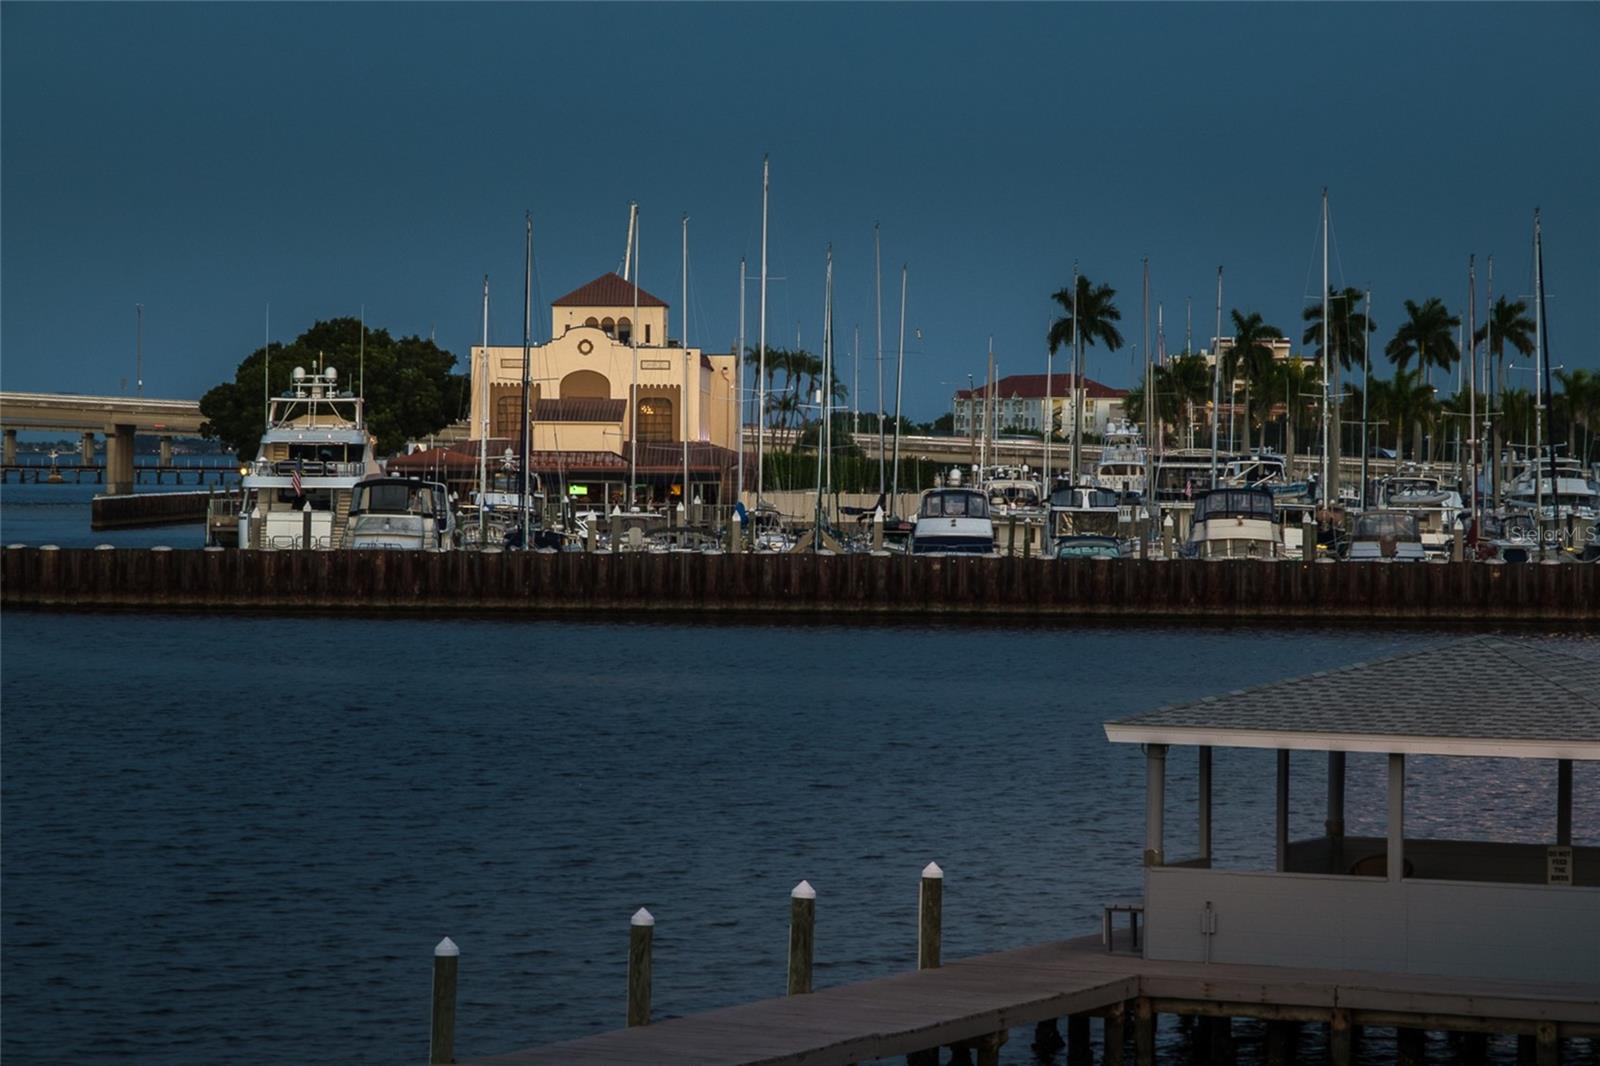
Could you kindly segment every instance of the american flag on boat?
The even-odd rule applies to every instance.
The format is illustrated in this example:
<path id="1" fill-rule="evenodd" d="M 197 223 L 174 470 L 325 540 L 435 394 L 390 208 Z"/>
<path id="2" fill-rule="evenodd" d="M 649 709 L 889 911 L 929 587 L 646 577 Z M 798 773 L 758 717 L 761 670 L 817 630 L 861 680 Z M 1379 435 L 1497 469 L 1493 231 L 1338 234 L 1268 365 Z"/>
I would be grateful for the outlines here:
<path id="1" fill-rule="evenodd" d="M 302 460 L 297 458 L 291 473 L 292 487 L 297 497 L 303 495 L 301 475 Z"/>

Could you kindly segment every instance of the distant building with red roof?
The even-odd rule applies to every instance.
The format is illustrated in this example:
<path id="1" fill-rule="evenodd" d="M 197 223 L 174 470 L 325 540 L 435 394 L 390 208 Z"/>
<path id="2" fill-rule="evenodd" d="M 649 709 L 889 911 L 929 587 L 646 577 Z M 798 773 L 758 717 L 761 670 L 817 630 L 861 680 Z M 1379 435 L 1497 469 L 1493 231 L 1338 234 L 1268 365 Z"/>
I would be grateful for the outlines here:
<path id="1" fill-rule="evenodd" d="M 1072 433 L 1076 394 L 1071 373 L 1065 373 L 1048 377 L 1050 396 L 1046 396 L 1047 374 L 1010 375 L 999 379 L 994 385 L 991 405 L 989 392 L 984 386 L 957 390 L 953 398 L 954 432 L 960 436 L 984 431 L 990 416 L 998 432 L 1042 433 L 1054 414 L 1058 435 Z M 1103 434 L 1108 423 L 1123 416 L 1122 401 L 1128 390 L 1115 388 L 1085 377 L 1083 381 L 1084 431 L 1090 434 Z"/>

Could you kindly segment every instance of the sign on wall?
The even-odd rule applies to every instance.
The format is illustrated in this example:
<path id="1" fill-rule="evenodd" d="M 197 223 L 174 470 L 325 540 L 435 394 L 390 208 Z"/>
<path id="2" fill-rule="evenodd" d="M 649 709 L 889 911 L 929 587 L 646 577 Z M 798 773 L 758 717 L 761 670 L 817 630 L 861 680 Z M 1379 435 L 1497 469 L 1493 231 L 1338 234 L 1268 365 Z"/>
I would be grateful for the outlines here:
<path id="1" fill-rule="evenodd" d="M 1572 868 L 1573 850 L 1571 846 L 1552 846 L 1547 849 L 1547 885 L 1573 885 L 1573 872 Z"/>

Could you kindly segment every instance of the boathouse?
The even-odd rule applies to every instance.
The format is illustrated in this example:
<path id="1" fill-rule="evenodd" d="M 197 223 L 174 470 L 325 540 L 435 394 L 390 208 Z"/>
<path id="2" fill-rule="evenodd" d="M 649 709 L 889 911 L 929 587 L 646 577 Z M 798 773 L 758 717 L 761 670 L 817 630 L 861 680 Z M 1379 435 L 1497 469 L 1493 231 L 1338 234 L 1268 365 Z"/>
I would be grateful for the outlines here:
<path id="1" fill-rule="evenodd" d="M 1467 640 L 1129 717 L 1104 726 L 1110 741 L 1143 745 L 1147 770 L 1143 956 L 1148 959 L 1600 984 L 1600 847 L 1573 845 L 1573 763 L 1600 763 L 1600 656 L 1592 644 L 1483 638 Z M 1276 752 L 1276 773 L 1257 782 L 1230 780 L 1229 792 L 1275 789 L 1275 836 L 1271 869 L 1227 869 L 1215 858 L 1213 827 L 1228 821 L 1228 810 L 1213 815 L 1214 749 L 1264 749 Z M 1414 829 L 1419 813 L 1436 827 L 1466 816 L 1475 825 L 1511 824 L 1512 801 L 1482 759 L 1532 761 L 1549 777 L 1554 801 L 1517 840 L 1489 840 L 1461 830 L 1423 836 Z M 1347 762 L 1376 759 L 1383 769 L 1365 777 L 1381 783 L 1385 836 L 1359 836 L 1346 833 Z M 1290 832 L 1290 801 L 1299 768 L 1324 765 L 1326 808 L 1321 833 L 1299 837 Z M 1168 768 L 1181 748 L 1195 761 L 1194 838 L 1180 842 L 1166 827 L 1166 814 L 1186 801 L 1166 794 Z M 1450 759 L 1448 797 L 1435 788 L 1425 800 L 1407 787 L 1408 769 L 1419 759 Z"/>

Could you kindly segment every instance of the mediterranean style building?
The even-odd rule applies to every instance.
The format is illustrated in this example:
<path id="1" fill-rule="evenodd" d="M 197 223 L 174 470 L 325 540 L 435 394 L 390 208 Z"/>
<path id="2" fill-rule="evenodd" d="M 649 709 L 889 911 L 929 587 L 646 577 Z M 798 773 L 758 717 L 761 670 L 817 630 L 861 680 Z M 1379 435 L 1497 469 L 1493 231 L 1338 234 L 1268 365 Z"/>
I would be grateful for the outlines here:
<path id="1" fill-rule="evenodd" d="M 1073 430 L 1076 397 L 1071 374 L 1053 375 L 1050 382 L 1050 397 L 1046 397 L 1046 374 L 1024 374 L 1003 377 L 995 385 L 993 415 L 998 432 L 1043 433 L 1053 414 L 1057 437 L 1070 436 Z M 1122 417 L 1122 400 L 1128 391 L 1111 387 L 1084 377 L 1084 433 L 1103 435 L 1108 423 Z M 957 435 L 971 435 L 984 429 L 986 387 L 957 390 L 953 402 L 953 432 Z"/>
<path id="2" fill-rule="evenodd" d="M 738 441 L 737 356 L 733 353 L 710 354 L 669 338 L 669 304 L 614 273 L 607 273 L 552 302 L 551 339 L 529 350 L 531 448 L 535 467 L 547 481 L 557 472 L 564 481 L 590 470 L 613 489 L 626 478 L 637 435 L 638 482 L 659 486 L 655 496 L 681 495 L 682 443 L 689 442 L 691 477 L 698 484 L 721 482 L 734 459 Z M 487 439 L 491 449 L 520 451 L 523 360 L 521 345 L 472 347 L 471 440 Z"/>

